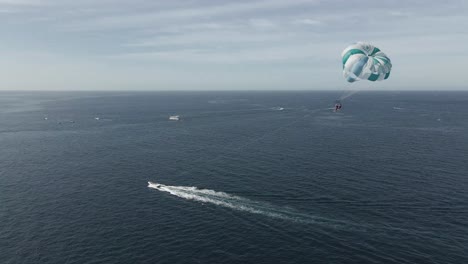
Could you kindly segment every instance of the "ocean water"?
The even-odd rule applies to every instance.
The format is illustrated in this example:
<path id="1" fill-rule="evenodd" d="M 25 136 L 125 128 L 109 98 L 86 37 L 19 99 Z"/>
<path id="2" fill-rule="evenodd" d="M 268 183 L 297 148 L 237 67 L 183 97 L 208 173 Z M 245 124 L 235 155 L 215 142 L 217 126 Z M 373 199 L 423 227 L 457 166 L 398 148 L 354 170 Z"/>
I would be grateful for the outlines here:
<path id="1" fill-rule="evenodd" d="M 468 92 L 360 92 L 344 100 L 342 112 L 334 113 L 329 109 L 340 92 L 105 92 L 0 92 L 0 263 L 468 263 Z M 181 115 L 181 121 L 168 122 L 168 115 Z"/>

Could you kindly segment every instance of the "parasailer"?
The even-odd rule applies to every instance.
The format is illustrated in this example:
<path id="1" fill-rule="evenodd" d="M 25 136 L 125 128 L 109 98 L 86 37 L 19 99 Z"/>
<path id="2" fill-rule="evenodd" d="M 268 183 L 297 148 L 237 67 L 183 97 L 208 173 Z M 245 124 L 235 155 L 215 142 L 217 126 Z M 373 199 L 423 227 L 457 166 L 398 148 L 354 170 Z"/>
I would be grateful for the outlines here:
<path id="1" fill-rule="evenodd" d="M 334 112 L 335 112 L 339 111 L 342 107 L 342 105 L 340 101 L 338 99 L 335 103 Z"/>
<path id="2" fill-rule="evenodd" d="M 378 48 L 368 43 L 362 42 L 357 42 L 347 47 L 342 53 L 343 75 L 347 82 L 352 83 L 361 80 L 367 80 L 372 82 L 385 80 L 389 78 L 392 67 L 392 64 L 390 58 Z M 341 109 L 341 102 L 336 101 L 334 110 L 335 112 Z M 347 95 L 343 95 L 338 99 L 343 100 L 356 92 L 355 90 Z"/>

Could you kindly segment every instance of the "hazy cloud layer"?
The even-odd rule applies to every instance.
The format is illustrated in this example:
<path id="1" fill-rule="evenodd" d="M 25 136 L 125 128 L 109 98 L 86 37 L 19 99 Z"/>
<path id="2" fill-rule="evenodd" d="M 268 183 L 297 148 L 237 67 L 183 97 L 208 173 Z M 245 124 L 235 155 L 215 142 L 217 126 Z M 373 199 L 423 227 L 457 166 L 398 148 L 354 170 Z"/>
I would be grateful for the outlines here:
<path id="1" fill-rule="evenodd" d="M 391 57 L 394 65 L 391 79 L 377 84 L 360 83 L 354 86 L 359 88 L 400 89 L 468 89 L 464 63 L 468 58 L 468 1 L 461 0 L 443 1 L 416 0 L 402 1 L 289 0 L 251 1 L 187 1 L 61 0 L 0 0 L 0 31 L 2 35 L 0 69 L 3 73 L 0 82 L 0 89 L 163 89 L 342 89 L 349 86 L 341 76 L 341 51 L 354 41 L 368 41 L 378 46 Z"/>

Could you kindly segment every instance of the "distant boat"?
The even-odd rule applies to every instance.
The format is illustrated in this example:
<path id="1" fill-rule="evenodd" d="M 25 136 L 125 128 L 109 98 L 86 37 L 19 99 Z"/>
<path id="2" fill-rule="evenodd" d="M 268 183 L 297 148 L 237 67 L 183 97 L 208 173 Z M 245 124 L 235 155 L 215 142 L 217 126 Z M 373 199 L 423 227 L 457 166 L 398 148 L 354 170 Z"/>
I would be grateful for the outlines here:
<path id="1" fill-rule="evenodd" d="M 180 119 L 179 115 L 172 115 L 174 116 L 170 116 L 169 119 L 171 121 L 179 121 Z"/>
<path id="2" fill-rule="evenodd" d="M 282 107 L 275 107 L 271 108 L 274 110 L 281 111 L 285 109 Z"/>
<path id="3" fill-rule="evenodd" d="M 95 120 L 100 120 L 100 118 L 99 117 L 95 117 Z"/>

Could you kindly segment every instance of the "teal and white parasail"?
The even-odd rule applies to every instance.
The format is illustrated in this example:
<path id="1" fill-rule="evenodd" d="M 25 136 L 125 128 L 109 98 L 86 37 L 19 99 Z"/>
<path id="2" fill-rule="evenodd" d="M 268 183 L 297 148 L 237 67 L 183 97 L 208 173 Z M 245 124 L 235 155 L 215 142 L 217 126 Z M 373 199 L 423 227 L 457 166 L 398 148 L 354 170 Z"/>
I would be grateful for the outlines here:
<path id="1" fill-rule="evenodd" d="M 358 42 L 347 47 L 342 53 L 343 75 L 348 82 L 354 82 L 358 80 L 381 81 L 387 79 L 390 74 L 392 66 L 391 61 L 386 54 L 376 47 L 370 44 L 362 42 Z"/>

